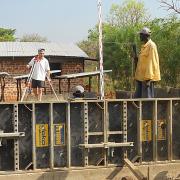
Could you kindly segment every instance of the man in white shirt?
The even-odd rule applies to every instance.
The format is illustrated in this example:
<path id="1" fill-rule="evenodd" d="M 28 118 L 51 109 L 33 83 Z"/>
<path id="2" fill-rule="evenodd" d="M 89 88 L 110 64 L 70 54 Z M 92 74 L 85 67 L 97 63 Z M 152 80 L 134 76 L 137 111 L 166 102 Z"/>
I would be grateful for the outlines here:
<path id="1" fill-rule="evenodd" d="M 45 87 L 45 81 L 46 75 L 48 79 L 50 82 L 50 69 L 48 60 L 44 57 L 45 51 L 46 50 L 42 48 L 38 50 L 38 55 L 33 58 L 28 64 L 27 67 L 28 69 L 32 68 L 31 72 L 32 74 L 32 84 L 33 92 L 37 98 L 38 101 L 41 101 L 42 97 L 43 88 Z"/>

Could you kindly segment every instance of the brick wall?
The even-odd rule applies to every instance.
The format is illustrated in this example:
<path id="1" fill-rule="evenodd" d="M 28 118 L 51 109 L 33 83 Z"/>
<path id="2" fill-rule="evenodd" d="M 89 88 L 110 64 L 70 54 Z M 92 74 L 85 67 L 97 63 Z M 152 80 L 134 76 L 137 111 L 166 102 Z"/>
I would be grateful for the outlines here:
<path id="1" fill-rule="evenodd" d="M 12 78 L 15 76 L 24 74 L 28 74 L 28 70 L 26 70 L 26 66 L 28 62 L 29 62 L 31 58 L 21 58 L 17 59 L 7 58 L 5 59 L 0 59 L 0 72 L 7 72 L 11 75 L 10 76 L 5 78 L 6 85 L 5 88 L 5 101 L 16 101 L 17 97 L 17 87 L 16 80 Z M 61 74 L 66 74 L 82 72 L 84 71 L 84 64 L 83 60 L 79 59 L 81 60 L 75 59 L 75 60 L 66 58 L 65 60 L 61 59 L 58 61 L 61 63 Z M 83 84 L 83 79 L 74 79 L 72 80 L 71 81 L 71 88 L 78 84 L 84 85 Z M 61 80 L 61 86 L 62 92 L 67 92 L 67 81 L 65 80 Z M 52 83 L 54 88 L 57 93 L 59 92 L 59 81 L 57 80 L 52 80 Z M 47 81 L 46 83 L 46 90 L 47 94 L 51 94 L 52 92 L 50 89 L 49 83 Z M 22 81 L 22 92 L 25 86 L 25 85 L 24 81 Z M 53 61 L 51 58 L 50 63 L 53 63 Z M 57 67 L 58 70 L 60 67 Z M 1 94 L 1 90 L 0 88 L 0 92 Z M 57 58 L 56 61 L 57 63 Z"/>

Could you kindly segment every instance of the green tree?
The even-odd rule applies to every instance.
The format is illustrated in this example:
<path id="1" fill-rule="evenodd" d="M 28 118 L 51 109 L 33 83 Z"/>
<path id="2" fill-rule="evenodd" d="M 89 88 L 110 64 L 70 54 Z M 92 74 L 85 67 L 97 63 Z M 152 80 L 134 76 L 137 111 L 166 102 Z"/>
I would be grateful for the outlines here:
<path id="1" fill-rule="evenodd" d="M 117 4 L 113 4 L 110 10 L 109 16 L 108 17 L 108 21 L 111 25 L 120 27 L 129 26 L 134 26 L 138 25 L 142 23 L 148 22 L 150 18 L 149 12 L 145 9 L 145 6 L 143 1 L 129 0 L 125 0 L 122 4 L 122 5 Z"/>
<path id="2" fill-rule="evenodd" d="M 16 30 L 14 29 L 10 29 L 0 28 L 0 40 L 1 42 L 6 41 L 15 41 L 15 36 L 14 38 L 15 32 Z"/>
<path id="3" fill-rule="evenodd" d="M 160 81 L 161 85 L 161 86 L 165 86 L 180 87 L 180 60 L 179 62 L 180 54 L 180 21 L 177 17 L 173 16 L 166 19 L 155 19 L 149 24 L 153 33 L 152 36 L 153 40 L 157 43 L 160 60 L 161 70 L 162 80 Z"/>
<path id="4" fill-rule="evenodd" d="M 137 21 L 131 21 L 131 23 L 119 23 L 122 19 L 119 17 L 123 16 L 123 13 L 116 13 L 124 7 L 133 7 L 128 5 L 131 1 L 132 4 L 136 1 L 130 0 L 123 2 L 122 7 L 117 4 L 118 10 L 115 7 L 114 14 L 111 8 L 110 16 L 108 17 L 112 17 L 116 20 L 112 23 L 109 18 L 108 21 L 103 24 L 103 36 L 104 58 L 104 63 L 105 69 L 113 69 L 112 76 L 113 84 L 116 89 L 121 89 L 130 90 L 132 87 L 132 77 L 134 69 L 132 63 L 132 45 L 136 42 L 138 49 L 137 51 L 138 53 L 141 45 L 139 40 L 139 36 L 137 32 L 144 26 L 150 27 L 152 34 L 151 39 L 157 44 L 160 60 L 161 75 L 162 79 L 158 84 L 163 87 L 165 86 L 180 87 L 180 60 L 179 62 L 180 54 L 180 22 L 179 18 L 175 17 L 171 17 L 164 19 L 156 19 L 147 21 L 147 17 L 143 16 L 147 12 L 144 8 L 144 6 L 139 6 L 141 7 L 142 17 Z M 90 30 L 86 43 L 82 42 L 81 46 L 89 55 L 94 54 L 98 59 L 98 31 L 97 26 Z M 92 48 L 87 48 L 86 44 L 90 44 Z M 127 11 L 130 13 L 135 11 Z"/>
<path id="5" fill-rule="evenodd" d="M 43 37 L 36 33 L 32 33 L 34 34 L 26 34 L 22 36 L 24 37 L 20 38 L 21 43 L 22 42 L 47 42 L 48 41 L 46 37 Z"/>

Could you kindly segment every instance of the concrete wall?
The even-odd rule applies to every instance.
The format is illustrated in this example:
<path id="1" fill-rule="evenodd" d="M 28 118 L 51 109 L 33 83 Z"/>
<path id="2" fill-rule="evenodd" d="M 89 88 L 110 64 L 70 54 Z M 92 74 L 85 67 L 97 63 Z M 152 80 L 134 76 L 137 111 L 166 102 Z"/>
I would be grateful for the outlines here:
<path id="1" fill-rule="evenodd" d="M 32 171 L 22 172 L 21 171 L 14 173 L 6 172 L 5 174 L 1 173 L 0 178 L 0 180 L 7 180 L 8 178 L 12 180 L 20 180 L 24 179 L 29 180 L 120 180 L 124 177 L 124 180 L 135 180 L 137 179 L 130 170 L 126 167 L 122 168 L 123 167 L 111 167 L 107 168 L 88 169 L 76 170 L 56 170 L 52 172 L 45 171 L 41 171 L 31 172 Z M 178 180 L 180 176 L 180 164 L 170 163 L 172 164 L 164 164 L 144 166 L 137 166 L 138 168 L 143 174 L 145 176 L 150 180 L 161 180 L 176 179 Z"/>

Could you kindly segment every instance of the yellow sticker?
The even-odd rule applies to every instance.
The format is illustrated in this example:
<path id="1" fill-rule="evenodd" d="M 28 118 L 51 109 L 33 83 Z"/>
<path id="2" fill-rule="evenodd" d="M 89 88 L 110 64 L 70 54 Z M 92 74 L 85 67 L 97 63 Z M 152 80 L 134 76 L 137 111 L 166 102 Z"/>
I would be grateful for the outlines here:
<path id="1" fill-rule="evenodd" d="M 152 121 L 150 120 L 142 120 L 141 122 L 142 132 L 141 137 L 143 142 L 144 141 L 151 141 L 152 139 Z"/>
<path id="2" fill-rule="evenodd" d="M 47 147 L 48 145 L 48 124 L 36 124 L 36 147 Z"/>
<path id="3" fill-rule="evenodd" d="M 167 128 L 166 121 L 164 120 L 158 120 L 157 123 L 157 140 L 166 140 L 166 132 Z"/>
<path id="4" fill-rule="evenodd" d="M 54 134 L 55 132 L 54 137 L 54 146 L 60 146 L 65 145 L 65 124 L 63 123 L 59 124 L 54 124 Z"/>

